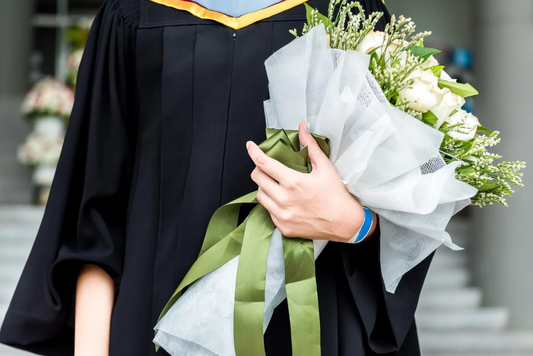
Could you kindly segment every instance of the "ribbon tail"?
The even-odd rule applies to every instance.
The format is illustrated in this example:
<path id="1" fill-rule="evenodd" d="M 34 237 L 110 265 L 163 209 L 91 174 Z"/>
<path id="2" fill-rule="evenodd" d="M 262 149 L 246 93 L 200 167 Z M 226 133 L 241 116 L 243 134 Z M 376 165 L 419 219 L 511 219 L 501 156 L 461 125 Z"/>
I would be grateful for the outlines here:
<path id="1" fill-rule="evenodd" d="M 234 320 L 234 339 L 236 356 L 265 356 L 265 351 L 263 333 L 263 323 L 265 304 L 265 287 L 267 262 L 270 240 L 275 227 L 267 210 L 262 205 L 257 205 L 248 217 L 238 266 L 235 299 Z"/>
<path id="2" fill-rule="evenodd" d="M 283 242 L 285 265 L 285 280 L 291 332 L 292 351 L 293 355 L 321 356 L 320 333 L 320 322 L 317 287 L 315 270 L 314 247 L 313 240 L 293 239 L 283 236 Z"/>

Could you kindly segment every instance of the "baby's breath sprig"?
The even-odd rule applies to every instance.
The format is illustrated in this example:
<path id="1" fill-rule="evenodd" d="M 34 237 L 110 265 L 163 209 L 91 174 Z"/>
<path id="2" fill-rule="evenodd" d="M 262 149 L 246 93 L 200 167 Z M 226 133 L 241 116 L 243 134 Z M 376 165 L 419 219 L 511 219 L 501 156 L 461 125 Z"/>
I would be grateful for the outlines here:
<path id="1" fill-rule="evenodd" d="M 316 26 L 323 24 L 328 35 L 330 43 L 329 44 L 331 48 L 346 50 L 355 50 L 361 43 L 366 35 L 373 30 L 384 13 L 376 12 L 371 14 L 367 17 L 363 8 L 359 2 L 347 2 L 347 0 L 331 0 L 328 9 L 328 15 L 324 16 L 317 10 L 305 4 L 307 12 L 307 24 L 304 25 L 301 34 L 304 35 L 311 29 Z M 289 31 L 296 37 L 298 37 L 297 29 Z"/>
<path id="2" fill-rule="evenodd" d="M 498 203 L 507 207 L 506 196 L 511 196 L 514 191 L 511 186 L 523 187 L 522 180 L 523 174 L 518 172 L 526 167 L 526 163 L 522 161 L 503 161 L 496 164 L 495 161 L 501 159 L 501 156 L 487 151 L 487 149 L 496 145 L 501 142 L 501 139 L 498 130 L 487 134 L 477 134 L 472 141 L 463 142 L 455 140 L 449 136 L 445 137 L 441 149 L 443 153 L 443 157 L 447 163 L 458 161 L 462 162 L 461 166 L 456 170 L 456 175 L 457 179 L 477 188 L 479 192 L 472 199 L 472 204 L 481 207 Z M 446 132 L 452 128 L 444 126 L 441 131 Z"/>

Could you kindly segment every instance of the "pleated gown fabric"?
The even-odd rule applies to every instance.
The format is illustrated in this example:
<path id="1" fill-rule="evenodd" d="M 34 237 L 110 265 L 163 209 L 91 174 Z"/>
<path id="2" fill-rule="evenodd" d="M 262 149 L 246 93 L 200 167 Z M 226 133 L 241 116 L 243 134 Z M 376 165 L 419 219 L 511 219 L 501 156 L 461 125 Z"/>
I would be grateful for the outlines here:
<path id="1" fill-rule="evenodd" d="M 301 28 L 305 20 L 305 10 L 301 6 L 236 31 L 211 21 L 201 20 L 188 13 L 144 0 L 108 0 L 100 10 L 93 26 L 80 70 L 75 104 L 49 202 L 33 248 L 0 331 L 0 342 L 43 355 L 73 356 L 75 285 L 80 266 L 88 262 L 103 267 L 116 282 L 116 298 L 112 316 L 110 356 L 156 356 L 152 340 L 154 326 L 161 310 L 198 255 L 209 219 L 217 207 L 257 188 L 250 178 L 253 165 L 246 153 L 245 141 L 261 142 L 264 138 L 263 101 L 269 97 L 264 62 L 271 54 L 292 40 L 289 29 Z M 414 318 L 418 298 L 430 261 L 425 261 L 406 275 L 394 295 L 385 293 L 380 273 L 379 240 L 356 245 L 330 243 L 316 263 L 321 322 L 322 354 L 326 356 L 420 355 Z M 267 355 L 291 355 L 287 307 L 283 303 L 276 311 L 266 335 Z M 366 11 L 387 11 L 380 0 L 363 0 Z M 309 4 L 325 12 L 328 0 L 310 0 Z"/>

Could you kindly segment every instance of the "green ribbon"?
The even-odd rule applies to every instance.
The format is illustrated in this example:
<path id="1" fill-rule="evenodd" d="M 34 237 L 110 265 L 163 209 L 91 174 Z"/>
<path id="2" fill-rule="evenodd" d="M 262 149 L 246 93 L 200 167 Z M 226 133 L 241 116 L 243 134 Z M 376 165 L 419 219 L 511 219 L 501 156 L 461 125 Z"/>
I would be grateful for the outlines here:
<path id="1" fill-rule="evenodd" d="M 265 302 L 265 289 L 267 257 L 270 240 L 275 227 L 268 212 L 256 199 L 257 192 L 252 192 L 221 207 L 214 213 L 210 221 L 199 256 L 162 311 L 159 320 L 165 315 L 186 289 L 199 279 L 240 255 L 237 273 L 234 316 L 234 342 L 237 356 L 258 356 L 265 355 L 263 332 L 263 325 Z M 320 356 L 320 324 L 315 269 L 313 241 L 308 240 L 283 237 L 283 245 L 285 265 L 285 280 L 290 321 L 293 355 Z M 258 146 L 270 157 L 301 173 L 311 173 L 311 168 L 307 147 L 301 150 L 297 131 L 266 129 L 267 139 Z M 313 135 L 324 152 L 329 156 L 329 140 L 323 136 Z M 247 219 L 238 225 L 239 210 L 246 205 L 253 207 Z"/>

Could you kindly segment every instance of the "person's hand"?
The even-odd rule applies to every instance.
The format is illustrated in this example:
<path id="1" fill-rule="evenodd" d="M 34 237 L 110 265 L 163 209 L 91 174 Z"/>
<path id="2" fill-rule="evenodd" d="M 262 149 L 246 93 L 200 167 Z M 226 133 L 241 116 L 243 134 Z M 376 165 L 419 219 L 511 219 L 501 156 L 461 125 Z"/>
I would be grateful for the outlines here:
<path id="1" fill-rule="evenodd" d="M 257 197 L 258 201 L 268 210 L 276 227 L 287 237 L 298 237 L 308 239 L 321 239 L 340 242 L 347 242 L 359 231 L 364 219 L 364 212 L 361 206 L 348 191 L 331 162 L 321 149 L 309 131 L 306 122 L 301 122 L 299 129 L 299 136 L 301 144 L 308 147 L 310 161 L 312 165 L 312 172 L 308 174 L 298 172 L 269 157 L 253 142 L 247 142 L 248 152 L 256 167 L 250 176 L 259 187 Z"/>

